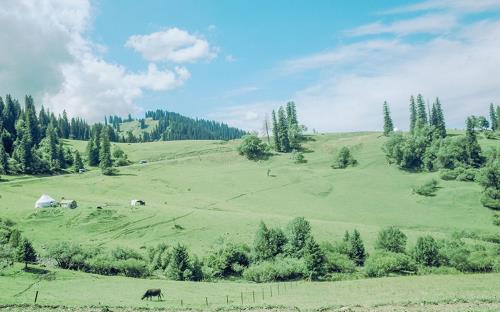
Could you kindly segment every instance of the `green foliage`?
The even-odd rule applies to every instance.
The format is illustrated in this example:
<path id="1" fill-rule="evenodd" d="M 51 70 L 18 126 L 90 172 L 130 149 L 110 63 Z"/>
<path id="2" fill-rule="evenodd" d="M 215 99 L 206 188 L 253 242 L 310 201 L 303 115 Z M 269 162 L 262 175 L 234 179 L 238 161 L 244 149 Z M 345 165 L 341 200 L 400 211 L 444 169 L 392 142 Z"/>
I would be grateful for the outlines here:
<path id="1" fill-rule="evenodd" d="M 387 276 L 392 273 L 401 274 L 412 273 L 416 272 L 417 268 L 415 263 L 408 255 L 401 253 L 397 253 L 385 251 L 381 251 L 383 252 L 378 252 L 372 255 L 367 259 L 365 267 L 365 272 L 368 277 L 378 277 Z"/>
<path id="2" fill-rule="evenodd" d="M 439 247 L 435 239 L 429 235 L 417 238 L 417 242 L 412 252 L 415 261 L 420 264 L 427 266 L 439 266 Z"/>
<path id="3" fill-rule="evenodd" d="M 131 164 L 131 163 L 128 159 L 128 155 L 117 145 L 113 145 L 113 150 L 112 154 L 113 160 L 113 164 L 116 166 L 126 166 Z"/>
<path id="4" fill-rule="evenodd" d="M 410 113 L 410 127 L 409 125 L 410 132 L 412 135 L 415 131 L 416 122 L 417 118 L 417 113 L 415 101 L 413 94 L 410 98 L 410 109 L 409 107 Z"/>
<path id="5" fill-rule="evenodd" d="M 377 239 L 375 243 L 375 248 L 390 252 L 397 253 L 404 253 L 406 248 L 407 236 L 397 227 L 392 226 L 382 229 L 378 234 Z"/>
<path id="6" fill-rule="evenodd" d="M 299 126 L 297 116 L 295 102 L 288 102 L 285 107 L 285 108 L 281 106 L 278 110 L 277 117 L 275 111 L 272 112 L 273 136 L 275 150 L 279 152 L 287 153 L 300 148 L 300 143 L 302 139 L 302 128 Z"/>
<path id="7" fill-rule="evenodd" d="M 494 209 L 500 209 L 500 148 L 492 151 L 490 156 L 485 166 L 479 170 L 477 177 L 478 182 L 484 189 L 481 201 L 484 206 Z"/>
<path id="8" fill-rule="evenodd" d="M 306 243 L 304 255 L 304 261 L 305 265 L 309 278 L 309 279 L 316 280 L 321 277 L 326 273 L 326 257 L 324 252 L 316 242 L 312 236 L 310 236 Z"/>
<path id="9" fill-rule="evenodd" d="M 238 150 L 239 154 L 247 157 L 248 159 L 253 160 L 266 159 L 269 155 L 268 151 L 268 147 L 258 136 L 254 135 L 247 135 L 243 137 L 242 143 L 238 146 Z"/>
<path id="10" fill-rule="evenodd" d="M 493 213 L 492 219 L 492 223 L 496 226 L 500 226 L 500 214 L 496 213 L 494 215 Z"/>
<path id="11" fill-rule="evenodd" d="M 287 226 L 287 243 L 285 247 L 285 250 L 287 254 L 293 257 L 300 258 L 304 256 L 305 249 L 307 242 L 311 236 L 311 227 L 309 223 L 305 218 L 301 217 L 297 217 L 290 222 Z"/>
<path id="12" fill-rule="evenodd" d="M 394 127 L 392 119 L 390 115 L 390 111 L 388 105 L 386 101 L 384 101 L 383 110 L 384 121 L 383 132 L 385 136 L 387 136 L 394 131 Z"/>
<path id="13" fill-rule="evenodd" d="M 250 265 L 243 273 L 243 277 L 247 280 L 259 283 L 278 281 L 283 281 L 299 279 L 307 275 L 307 270 L 303 260 L 291 258 L 281 258 L 279 257 L 271 261 L 266 261 Z"/>
<path id="14" fill-rule="evenodd" d="M 419 195 L 426 196 L 434 196 L 438 188 L 438 182 L 436 179 L 432 179 L 420 185 L 413 188 L 413 192 Z"/>
<path id="15" fill-rule="evenodd" d="M 365 248 L 359 232 L 355 229 L 352 234 L 349 238 L 347 242 L 348 248 L 348 254 L 349 258 L 355 262 L 355 264 L 356 264 L 360 266 L 364 264 L 366 256 Z"/>
<path id="16" fill-rule="evenodd" d="M 179 244 L 173 247 L 172 252 L 169 263 L 165 271 L 166 277 L 173 280 L 191 280 L 193 277 L 193 269 L 188 252 L 187 247 L 183 245 Z"/>
<path id="17" fill-rule="evenodd" d="M 326 252 L 326 262 L 325 266 L 328 273 L 352 273 L 356 271 L 356 265 L 353 260 L 350 259 L 347 255 L 336 252 Z"/>
<path id="18" fill-rule="evenodd" d="M 111 149 L 108 127 L 106 127 L 102 129 L 99 149 L 99 166 L 101 170 L 104 175 L 109 175 L 113 174 L 113 171 L 111 170 L 113 163 L 112 164 L 111 153 Z"/>
<path id="19" fill-rule="evenodd" d="M 205 261 L 207 266 L 212 269 L 212 274 L 214 277 L 223 278 L 231 276 L 237 276 L 241 275 L 243 271 L 250 263 L 250 251 L 248 247 L 244 245 L 239 245 L 228 243 L 216 247 L 211 251 L 209 253 Z"/>
<path id="20" fill-rule="evenodd" d="M 253 248 L 254 254 L 254 259 L 257 261 L 270 260 L 283 252 L 287 242 L 287 238 L 281 229 L 269 229 L 262 220 L 260 224 L 255 237 L 254 242 Z"/>
<path id="21" fill-rule="evenodd" d="M 343 146 L 338 153 L 336 157 L 332 166 L 332 168 L 337 169 L 343 169 L 348 167 L 349 166 L 356 166 L 358 162 L 357 161 L 352 155 L 352 154 L 349 148 L 345 146 Z"/>
<path id="22" fill-rule="evenodd" d="M 82 160 L 79 151 L 75 151 L 74 158 L 73 166 L 74 170 L 74 172 L 78 173 L 80 170 L 85 168 Z"/>
<path id="23" fill-rule="evenodd" d="M 294 163 L 299 164 L 307 163 L 307 160 L 305 158 L 303 153 L 293 149 L 291 158 L 293 159 Z"/>
<path id="24" fill-rule="evenodd" d="M 19 245 L 17 250 L 18 252 L 18 260 L 25 263 L 25 268 L 29 267 L 28 266 L 28 263 L 33 263 L 37 261 L 37 254 L 30 241 L 26 239 L 23 239 Z"/>

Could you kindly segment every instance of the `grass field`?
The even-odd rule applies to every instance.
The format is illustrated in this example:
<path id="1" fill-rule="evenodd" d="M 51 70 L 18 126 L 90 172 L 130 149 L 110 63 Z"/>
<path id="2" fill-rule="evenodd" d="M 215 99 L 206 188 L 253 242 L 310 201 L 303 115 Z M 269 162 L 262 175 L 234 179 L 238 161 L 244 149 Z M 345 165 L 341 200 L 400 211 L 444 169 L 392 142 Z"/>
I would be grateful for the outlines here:
<path id="1" fill-rule="evenodd" d="M 275 155 L 267 161 L 254 162 L 237 155 L 235 149 L 239 141 L 197 141 L 159 142 L 141 144 L 120 144 L 133 162 L 144 159 L 149 163 L 120 168 L 120 175 L 108 177 L 93 169 L 87 173 L 47 177 L 7 177 L 0 185 L 0 215 L 14 220 L 41 253 L 49 244 L 66 240 L 109 247 L 117 245 L 141 248 L 163 242 L 170 244 L 183 241 L 192 251 L 201 255 L 220 239 L 251 243 L 260 220 L 272 226 L 283 226 L 296 216 L 304 216 L 310 221 L 318 241 L 340 240 L 345 230 L 358 229 L 370 253 L 378 231 L 384 226 L 397 225 L 408 235 L 410 245 L 422 234 L 444 237 L 456 231 L 498 234 L 500 230 L 491 223 L 492 211 L 482 207 L 479 201 L 481 189 L 476 183 L 440 181 L 440 188 L 435 197 L 424 197 L 412 194 L 411 188 L 433 177 L 437 173 L 406 173 L 386 164 L 381 147 L 385 139 L 378 133 L 350 133 L 342 134 L 317 135 L 305 143 L 307 164 L 295 164 L 288 154 Z M 331 305 L 374 304 L 427 300 L 450 300 L 456 297 L 471 299 L 498 298 L 500 291 L 500 274 L 470 275 L 407 277 L 325 283 L 302 283 L 285 295 L 267 300 L 265 304 L 284 304 L 309 308 Z M 239 299 L 240 291 L 260 291 L 260 284 L 222 282 L 214 284 L 130 279 L 121 277 L 105 277 L 74 272 L 56 271 L 54 281 L 43 280 L 33 286 L 44 289 L 40 299 L 42 304 L 58 304 L 91 305 L 105 302 L 110 305 L 157 306 L 168 303 L 141 303 L 137 298 L 144 288 L 158 286 L 166 289 L 169 297 L 203 306 L 206 295 L 224 301 L 226 293 Z M 38 280 L 31 273 L 13 273 L 0 278 L 0 303 L 26 303 L 32 300 L 33 290 L 14 296 Z M 77 200 L 79 207 L 73 210 L 59 209 L 34 209 L 34 203 L 44 192 L 57 199 L 63 197 Z M 330 169 L 334 154 L 344 145 L 350 146 L 359 162 L 357 167 L 341 170 Z M 129 207 L 130 199 L 144 199 L 148 204 L 143 207 Z M 67 141 L 81 151 L 85 149 L 85 142 Z M 481 145 L 499 145 L 498 141 L 481 140 Z M 267 169 L 271 169 L 271 176 L 267 176 Z"/>

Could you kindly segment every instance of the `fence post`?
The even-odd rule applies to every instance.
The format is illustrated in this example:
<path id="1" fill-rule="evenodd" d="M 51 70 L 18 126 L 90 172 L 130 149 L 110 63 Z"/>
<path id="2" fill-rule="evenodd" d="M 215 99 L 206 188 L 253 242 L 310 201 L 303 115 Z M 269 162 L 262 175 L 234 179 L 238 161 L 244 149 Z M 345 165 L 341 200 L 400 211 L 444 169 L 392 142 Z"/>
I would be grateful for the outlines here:
<path id="1" fill-rule="evenodd" d="M 208 307 L 208 299 L 209 298 L 205 297 L 206 306 Z"/>
<path id="2" fill-rule="evenodd" d="M 229 297 L 230 296 L 226 295 L 226 303 L 229 304 Z"/>
<path id="3" fill-rule="evenodd" d="M 243 292 L 240 293 L 241 297 L 241 303 L 243 306 Z"/>
<path id="4" fill-rule="evenodd" d="M 183 306 L 183 300 L 181 298 L 180 302 L 182 308 Z"/>
<path id="5" fill-rule="evenodd" d="M 272 285 L 270 285 L 270 297 L 272 297 Z"/>
<path id="6" fill-rule="evenodd" d="M 35 296 L 34 303 L 38 302 L 37 301 L 37 299 L 39 291 L 37 289 Z"/>
<path id="7" fill-rule="evenodd" d="M 265 298 L 265 293 L 264 288 L 261 288 L 262 292 L 262 299 L 264 302 Z"/>
<path id="8" fill-rule="evenodd" d="M 255 303 L 255 291 L 252 291 L 253 303 Z"/>
<path id="9" fill-rule="evenodd" d="M 279 286 L 280 285 L 278 282 L 277 287 L 277 291 L 278 297 L 280 295 L 280 291 Z"/>

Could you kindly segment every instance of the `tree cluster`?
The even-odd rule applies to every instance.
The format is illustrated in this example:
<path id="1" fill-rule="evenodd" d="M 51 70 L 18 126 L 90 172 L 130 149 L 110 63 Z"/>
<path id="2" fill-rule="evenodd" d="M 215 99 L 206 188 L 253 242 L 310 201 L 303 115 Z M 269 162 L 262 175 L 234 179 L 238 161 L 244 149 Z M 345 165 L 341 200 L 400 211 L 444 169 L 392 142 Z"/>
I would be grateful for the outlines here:
<path id="1" fill-rule="evenodd" d="M 281 106 L 278 110 L 278 114 L 273 109 L 272 116 L 272 130 L 274 147 L 276 151 L 286 153 L 300 149 L 300 143 L 302 139 L 302 127 L 299 125 L 297 115 L 295 102 L 288 102 L 285 107 Z"/>
<path id="2" fill-rule="evenodd" d="M 127 156 L 122 149 L 117 146 L 114 147 L 113 154 L 111 150 L 111 142 L 113 138 L 116 139 L 116 133 L 111 126 L 107 126 L 100 124 L 95 124 L 92 128 L 90 138 L 87 144 L 86 150 L 87 158 L 87 162 L 89 166 L 99 167 L 104 175 L 112 175 L 116 173 L 116 166 L 122 166 L 130 164 Z"/>

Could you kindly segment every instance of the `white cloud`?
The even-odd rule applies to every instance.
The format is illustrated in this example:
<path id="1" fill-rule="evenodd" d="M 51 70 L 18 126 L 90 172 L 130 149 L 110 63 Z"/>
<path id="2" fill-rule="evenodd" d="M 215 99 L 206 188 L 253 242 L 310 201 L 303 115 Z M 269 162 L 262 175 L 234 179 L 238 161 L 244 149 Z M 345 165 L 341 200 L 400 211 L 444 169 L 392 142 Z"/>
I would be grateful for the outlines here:
<path id="1" fill-rule="evenodd" d="M 171 28 L 166 30 L 145 35 L 133 35 L 126 42 L 125 46 L 133 49 L 141 54 L 146 60 L 155 62 L 162 61 L 168 61 L 176 63 L 180 63 L 193 62 L 204 59 L 213 59 L 217 54 L 216 49 L 211 48 L 209 43 L 204 39 L 191 34 L 184 30 L 176 28 Z"/>
<path id="2" fill-rule="evenodd" d="M 451 14 L 428 14 L 405 20 L 398 20 L 390 24 L 385 24 L 378 22 L 360 26 L 346 32 L 348 35 L 355 36 L 370 35 L 387 34 L 387 33 L 399 35 L 406 35 L 418 33 L 441 34 L 450 30 L 458 25 L 458 20 L 456 16 Z"/>
<path id="3" fill-rule="evenodd" d="M 396 8 L 381 12 L 387 14 L 395 14 L 413 12 L 417 12 L 439 10 L 447 10 L 454 11 L 460 13 L 474 13 L 488 11 L 486 10 L 500 9 L 500 0 L 428 0 L 417 3 Z"/>
<path id="4" fill-rule="evenodd" d="M 229 54 L 230 55 L 226 55 L 225 58 L 226 62 L 231 63 L 235 62 L 236 60 L 236 59 L 233 55 Z"/>
<path id="5" fill-rule="evenodd" d="M 18 98 L 27 93 L 32 94 L 38 103 L 42 103 L 57 114 L 66 109 L 70 116 L 80 116 L 92 121 L 101 121 L 104 115 L 114 114 L 121 115 L 136 113 L 141 110 L 136 103 L 145 90 L 162 91 L 180 87 L 191 75 L 185 67 L 177 67 L 173 69 L 160 69 L 154 64 L 150 64 L 145 72 L 130 72 L 126 67 L 105 61 L 100 54 L 105 53 L 106 47 L 96 44 L 85 36 L 92 18 L 92 8 L 88 0 L 67 1 L 63 0 L 43 0 L 39 1 L 19 0 L 2 1 L 0 8 L 0 25 L 4 26 L 0 32 L 0 42 L 7 43 L 0 51 L 0 85 L 3 92 L 11 92 Z"/>

